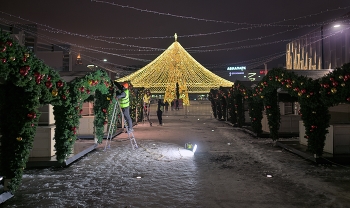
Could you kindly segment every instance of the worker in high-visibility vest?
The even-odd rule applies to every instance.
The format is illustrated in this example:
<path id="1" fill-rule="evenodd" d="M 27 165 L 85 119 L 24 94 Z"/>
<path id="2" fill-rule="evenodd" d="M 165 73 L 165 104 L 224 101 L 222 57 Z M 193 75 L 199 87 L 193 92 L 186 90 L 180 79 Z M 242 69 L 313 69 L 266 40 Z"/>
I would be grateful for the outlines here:
<path id="1" fill-rule="evenodd" d="M 122 92 L 116 96 L 118 100 L 123 113 L 127 123 L 128 129 L 127 131 L 129 132 L 133 132 L 133 127 L 132 120 L 130 116 L 130 108 L 129 89 L 129 84 L 126 82 L 122 83 L 122 85 L 121 85 L 117 82 L 115 82 L 116 85 Z"/>

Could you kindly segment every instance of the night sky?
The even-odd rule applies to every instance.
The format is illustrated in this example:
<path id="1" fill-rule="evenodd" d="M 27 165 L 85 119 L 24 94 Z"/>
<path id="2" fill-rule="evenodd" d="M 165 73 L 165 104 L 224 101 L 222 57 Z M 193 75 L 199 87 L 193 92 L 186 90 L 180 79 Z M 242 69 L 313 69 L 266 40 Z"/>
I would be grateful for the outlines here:
<path id="1" fill-rule="evenodd" d="M 10 1 L 2 1 L 0 8 L 0 23 L 39 23 L 39 42 L 49 44 L 60 44 L 64 43 L 74 45 L 71 53 L 81 53 L 83 60 L 100 59 L 106 58 L 108 62 L 118 67 L 133 65 L 146 65 L 160 54 L 174 42 L 174 34 L 177 33 L 179 43 L 200 63 L 210 70 L 225 69 L 229 66 L 246 66 L 250 68 L 263 68 L 266 61 L 269 69 L 285 63 L 285 52 L 286 44 L 299 36 L 318 29 L 323 22 L 331 21 L 350 11 L 350 0 L 295 0 L 291 1 L 273 0 L 218 0 L 214 1 L 204 0 L 180 0 L 176 1 L 164 0 L 105 0 L 100 1 L 82 0 L 36 0 L 30 1 L 12 0 Z"/>

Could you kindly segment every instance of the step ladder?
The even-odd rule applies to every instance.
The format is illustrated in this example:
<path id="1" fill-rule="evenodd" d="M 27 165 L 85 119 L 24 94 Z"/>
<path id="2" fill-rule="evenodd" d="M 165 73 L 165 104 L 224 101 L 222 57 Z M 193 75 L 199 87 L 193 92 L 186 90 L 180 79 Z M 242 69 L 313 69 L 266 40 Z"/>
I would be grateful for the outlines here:
<path id="1" fill-rule="evenodd" d="M 110 145 L 111 141 L 115 134 L 117 128 L 116 127 L 118 115 L 118 110 L 121 116 L 120 118 L 124 118 L 124 120 L 126 120 L 123 113 L 119 103 L 120 102 L 116 101 L 113 110 L 112 115 L 110 120 L 109 125 L 104 151 L 107 149 L 110 149 Z M 133 132 L 129 132 L 129 129 L 125 121 L 124 123 L 127 130 L 128 136 L 128 137 L 131 143 L 133 150 L 137 149 L 138 147 L 136 140 L 134 136 Z"/>

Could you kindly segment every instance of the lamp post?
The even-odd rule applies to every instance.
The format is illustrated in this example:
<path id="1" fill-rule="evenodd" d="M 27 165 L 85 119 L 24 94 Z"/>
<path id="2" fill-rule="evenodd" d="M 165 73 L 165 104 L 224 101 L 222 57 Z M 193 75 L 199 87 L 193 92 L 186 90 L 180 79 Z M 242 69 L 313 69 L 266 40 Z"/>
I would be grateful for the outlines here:
<path id="1" fill-rule="evenodd" d="M 324 25 L 322 25 L 320 29 L 321 29 L 321 65 L 322 69 L 325 69 L 325 65 L 324 52 Z M 342 27 L 344 25 L 342 24 L 337 23 L 332 26 L 332 27 L 334 28 L 338 28 L 337 29 Z M 336 33 L 332 33 L 335 34 L 340 32 L 334 32 Z M 328 26 L 330 27 L 331 27 L 331 26 Z"/>
<path id="2" fill-rule="evenodd" d="M 324 69 L 324 44 L 323 37 L 324 39 L 323 34 L 323 24 L 321 27 L 321 68 Z"/>

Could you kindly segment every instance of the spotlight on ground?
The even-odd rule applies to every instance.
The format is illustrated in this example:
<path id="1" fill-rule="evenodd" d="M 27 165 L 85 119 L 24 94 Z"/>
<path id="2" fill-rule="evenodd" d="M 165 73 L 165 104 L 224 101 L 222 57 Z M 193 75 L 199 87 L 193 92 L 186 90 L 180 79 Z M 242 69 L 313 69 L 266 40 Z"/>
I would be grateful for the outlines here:
<path id="1" fill-rule="evenodd" d="M 195 144 L 192 150 L 193 153 L 195 153 L 197 149 L 197 145 Z"/>
<path id="2" fill-rule="evenodd" d="M 185 145 L 185 149 L 189 150 L 193 152 L 193 155 L 195 153 L 197 149 L 197 145 L 195 143 L 193 146 L 193 144 L 189 142 L 190 143 L 186 143 Z"/>

